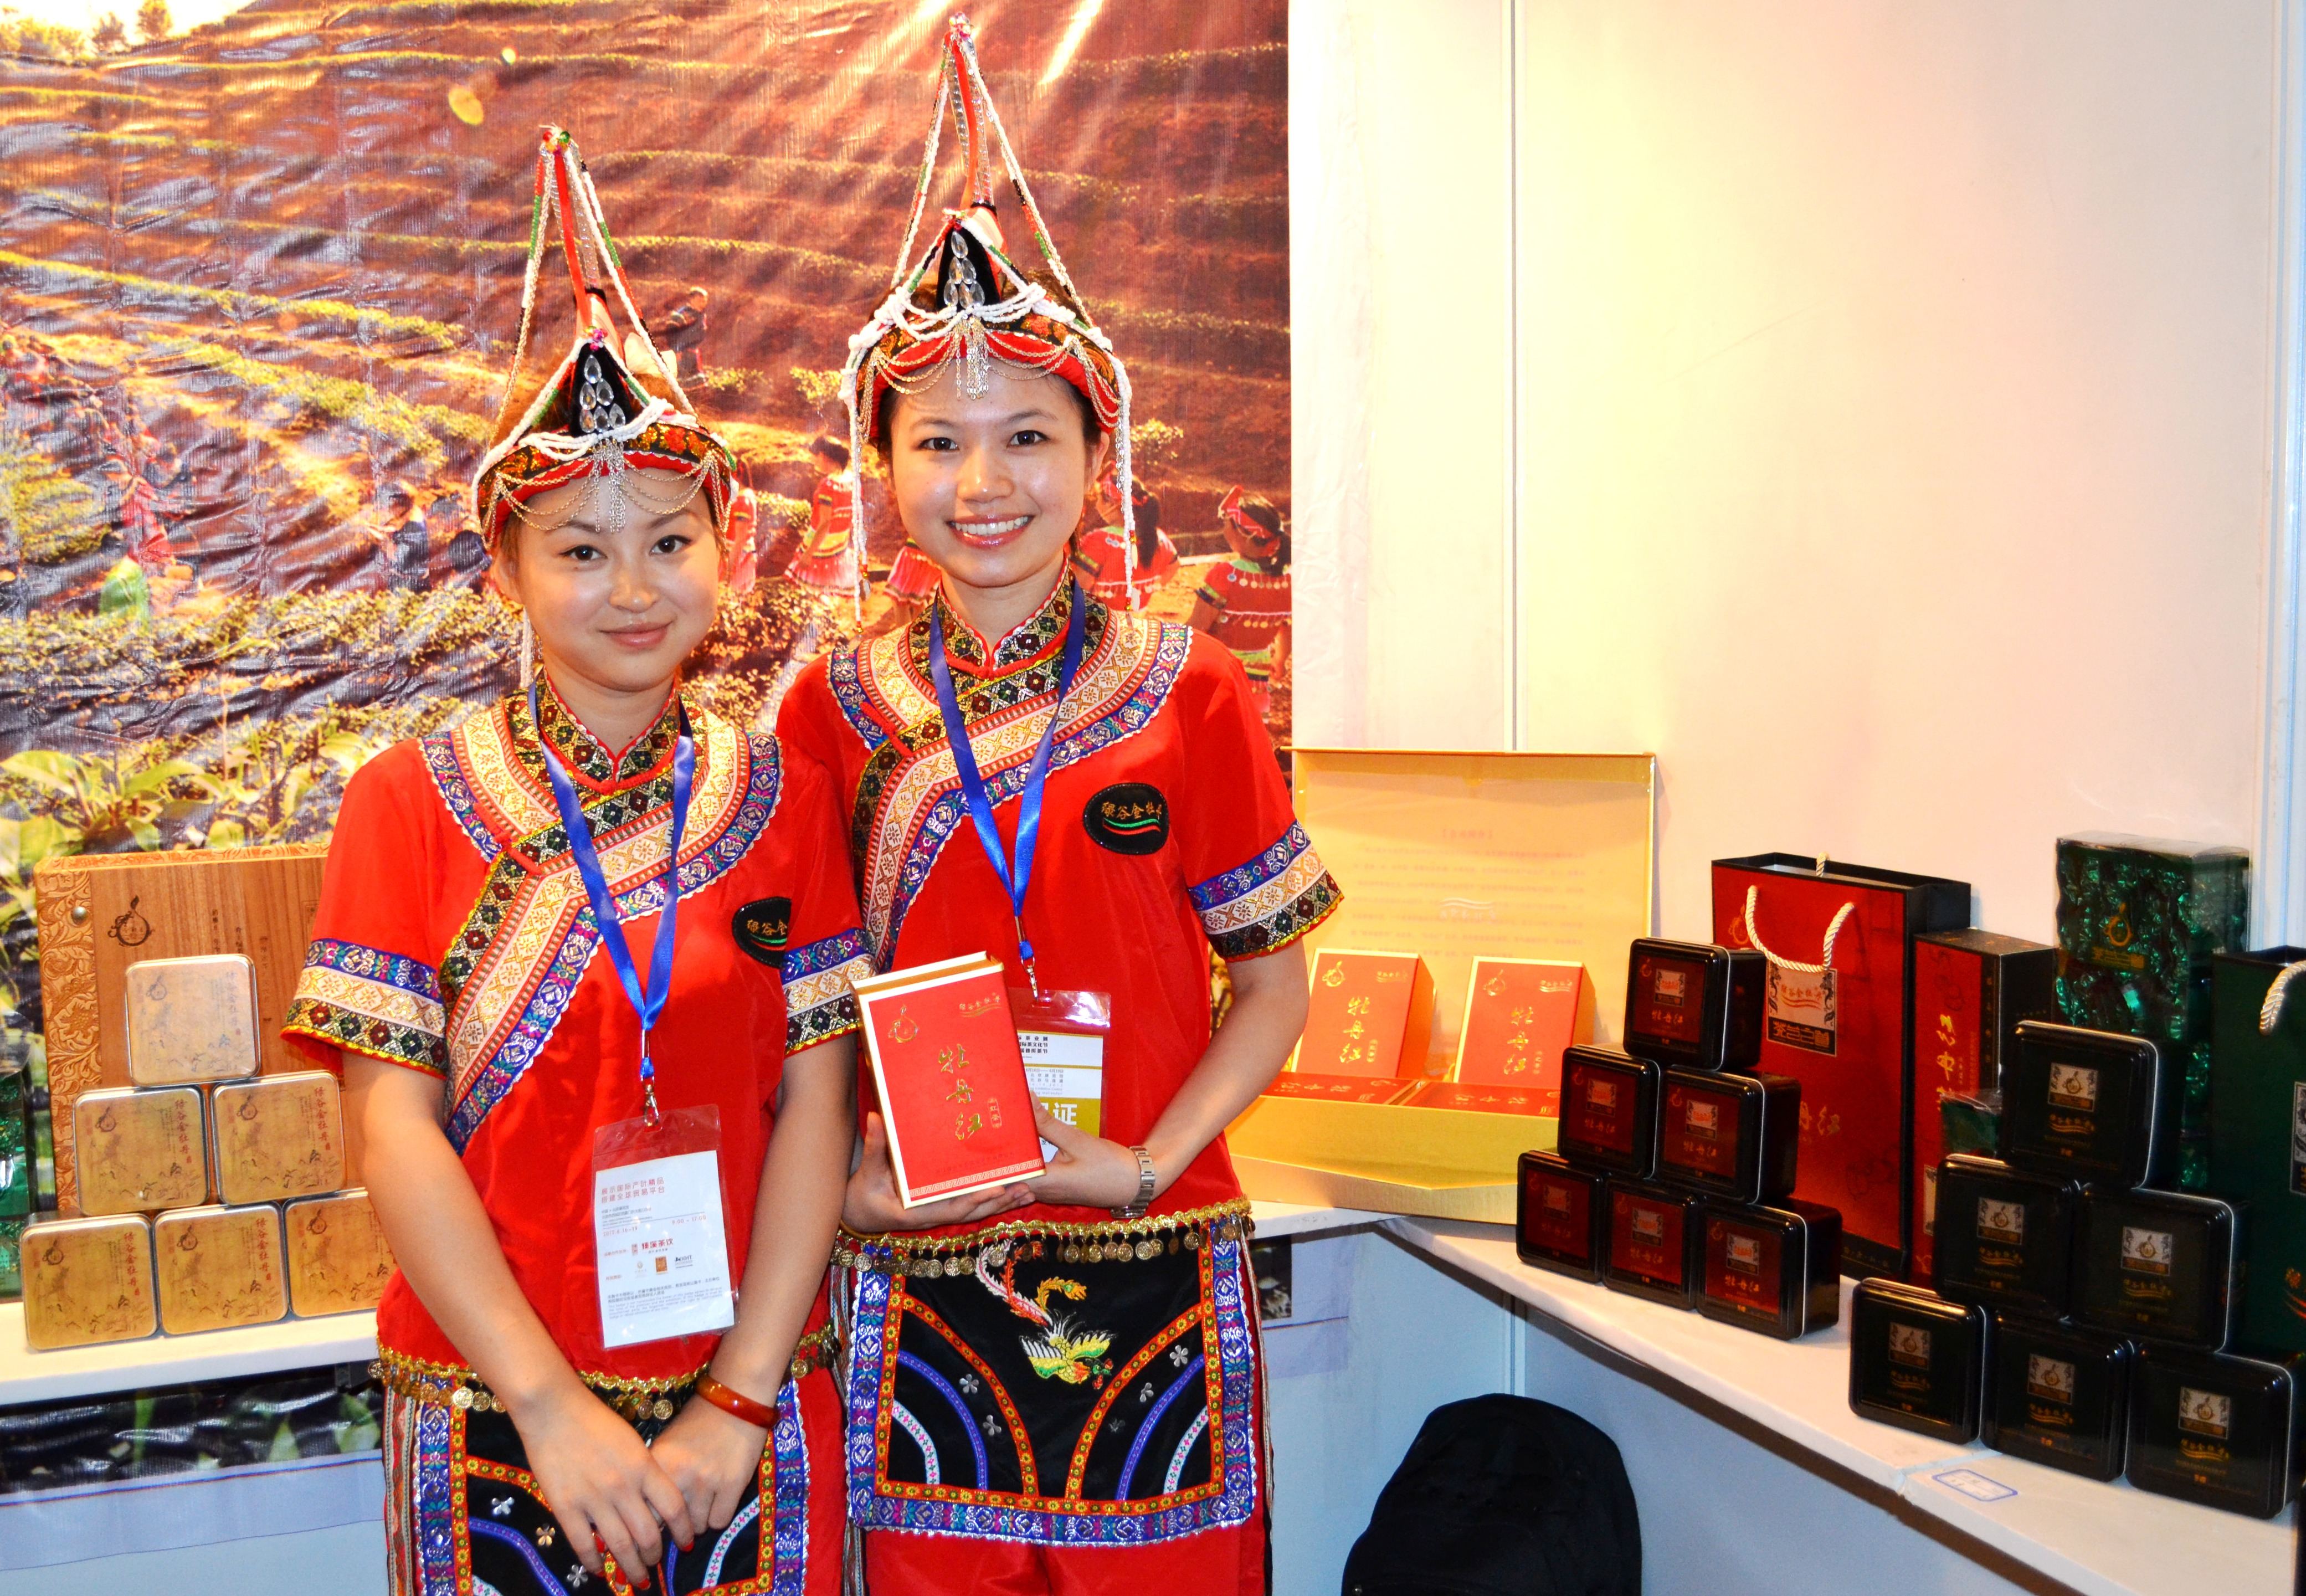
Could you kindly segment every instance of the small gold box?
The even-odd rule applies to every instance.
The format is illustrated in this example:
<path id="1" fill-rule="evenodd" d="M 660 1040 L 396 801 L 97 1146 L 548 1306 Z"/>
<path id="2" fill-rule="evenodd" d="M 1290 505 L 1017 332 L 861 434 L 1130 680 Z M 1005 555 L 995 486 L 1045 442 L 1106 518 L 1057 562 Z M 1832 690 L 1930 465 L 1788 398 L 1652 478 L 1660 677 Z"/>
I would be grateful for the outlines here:
<path id="1" fill-rule="evenodd" d="M 213 1082 L 254 1075 L 260 1059 L 254 964 L 245 954 L 227 953 L 138 961 L 125 970 L 127 1068 L 132 1084 L 147 1087 Z"/>
<path id="2" fill-rule="evenodd" d="M 397 1266 L 365 1189 L 356 1188 L 332 1195 L 294 1201 L 286 1205 L 287 1266 L 292 1306 L 297 1316 L 305 1318 L 374 1309 Z"/>
<path id="3" fill-rule="evenodd" d="M 21 1238 L 26 1340 L 34 1350 L 50 1350 L 148 1337 L 156 1328 L 153 1259 L 149 1225 L 140 1214 L 45 1222 L 27 1227 Z"/>
<path id="4" fill-rule="evenodd" d="M 82 1170 L 79 1196 L 83 1212 L 94 1216 L 150 1211 L 203 1203 L 209 1194 L 201 1091 L 192 1086 L 150 1089 L 116 1088 L 83 1093 L 73 1105 L 73 1134 Z"/>
<path id="5" fill-rule="evenodd" d="M 346 1164 L 339 1088 L 332 1074 L 315 1071 L 272 1075 L 213 1088 L 212 1141 L 219 1198 L 227 1205 L 275 1201 L 332 1191 L 344 1185 Z"/>
<path id="6" fill-rule="evenodd" d="M 152 1222 L 160 1323 L 167 1334 L 177 1335 L 271 1322 L 284 1318 L 288 1310 L 279 1212 L 268 1204 L 244 1208 L 203 1207 L 164 1213 Z"/>

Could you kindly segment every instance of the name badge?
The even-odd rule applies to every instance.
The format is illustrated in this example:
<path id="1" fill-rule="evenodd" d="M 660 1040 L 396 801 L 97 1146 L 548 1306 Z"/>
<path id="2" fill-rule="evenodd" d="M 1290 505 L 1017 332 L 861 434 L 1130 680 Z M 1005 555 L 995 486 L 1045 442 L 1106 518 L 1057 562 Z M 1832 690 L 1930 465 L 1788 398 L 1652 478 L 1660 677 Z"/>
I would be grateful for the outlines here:
<path id="1" fill-rule="evenodd" d="M 594 1211 L 597 1280 L 604 1346 L 611 1348 L 727 1329 L 736 1319 L 718 1165 L 719 1110 L 709 1105 L 667 1114 L 655 1126 L 637 1118 L 605 1126 L 595 1131 Z"/>
<path id="2" fill-rule="evenodd" d="M 1102 1136 L 1102 1088 L 1105 1046 L 1111 1026 L 1111 998 L 1106 993 L 1060 990 L 1037 993 L 1012 987 L 1010 994 L 1020 1049 L 1029 1088 L 1051 1116 L 1093 1137 Z M 1054 1160 L 1059 1149 L 1043 1139 L 1040 1148 L 1045 1160 Z"/>

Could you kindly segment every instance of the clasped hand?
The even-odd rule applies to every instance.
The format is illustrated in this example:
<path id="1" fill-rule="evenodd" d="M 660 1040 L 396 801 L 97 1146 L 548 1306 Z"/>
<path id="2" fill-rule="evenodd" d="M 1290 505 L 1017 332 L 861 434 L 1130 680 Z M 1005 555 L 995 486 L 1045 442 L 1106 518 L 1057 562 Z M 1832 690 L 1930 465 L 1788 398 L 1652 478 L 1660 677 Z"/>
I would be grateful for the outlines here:
<path id="1" fill-rule="evenodd" d="M 885 1123 L 878 1112 L 866 1113 L 861 1160 L 850 1176 L 844 1197 L 842 1221 L 850 1230 L 863 1234 L 925 1230 L 980 1221 L 1037 1202 L 1110 1208 L 1135 1201 L 1140 1175 L 1134 1151 L 1120 1143 L 1090 1135 L 1052 1116 L 1037 1101 L 1034 1120 L 1038 1135 L 1057 1148 L 1042 1177 L 908 1209 L 901 1201 L 889 1154 Z"/>

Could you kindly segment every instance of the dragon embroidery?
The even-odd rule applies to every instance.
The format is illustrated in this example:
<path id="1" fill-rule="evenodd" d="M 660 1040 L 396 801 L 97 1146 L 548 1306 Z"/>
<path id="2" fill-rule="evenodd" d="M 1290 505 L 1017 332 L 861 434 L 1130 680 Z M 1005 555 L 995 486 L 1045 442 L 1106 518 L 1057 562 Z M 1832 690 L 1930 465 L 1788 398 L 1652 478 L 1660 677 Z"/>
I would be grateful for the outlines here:
<path id="1" fill-rule="evenodd" d="M 1042 1333 L 1021 1337 L 1021 1344 L 1038 1377 L 1074 1385 L 1088 1382 L 1099 1390 L 1113 1372 L 1110 1331 L 1084 1330 L 1070 1314 L 1047 1305 L 1053 1292 L 1075 1303 L 1086 1299 L 1087 1288 L 1080 1283 L 1055 1276 L 1045 1278 L 1029 1298 L 1015 1289 L 1015 1248 L 1012 1242 L 986 1247 L 978 1256 L 974 1273 L 980 1283 L 1019 1317 L 1036 1326 Z"/>

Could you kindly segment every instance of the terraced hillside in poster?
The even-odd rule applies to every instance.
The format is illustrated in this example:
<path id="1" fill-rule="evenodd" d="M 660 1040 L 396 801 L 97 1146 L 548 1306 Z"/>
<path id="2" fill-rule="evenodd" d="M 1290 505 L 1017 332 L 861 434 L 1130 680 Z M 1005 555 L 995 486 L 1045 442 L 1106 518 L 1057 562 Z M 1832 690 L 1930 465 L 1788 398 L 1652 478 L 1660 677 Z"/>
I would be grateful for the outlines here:
<path id="1" fill-rule="evenodd" d="M 928 118 L 942 4 L 506 0 L 322 6 L 261 0 L 192 34 L 79 63 L 0 56 L 0 646 L 11 664 L 0 697 L 0 1003 L 32 1000 L 30 866 L 52 852 L 321 837 L 346 774 L 390 740 L 445 723 L 509 684 L 508 618 L 478 587 L 460 493 L 488 433 L 517 323 L 537 125 L 568 125 L 586 152 L 647 317 L 707 290 L 700 405 L 732 435 L 772 530 L 804 512 L 824 372 L 887 282 Z M 1236 481 L 1285 506 L 1288 488 L 1285 4 L 992 0 L 973 9 L 991 83 L 1067 260 L 1132 364 L 1140 412 L 1179 431 L 1152 482 L 1189 550 Z M 762 713 L 787 662 L 847 634 L 850 617 L 770 575 L 730 602 L 705 662 L 709 691 L 740 717 Z M 541 344 L 563 347 L 570 323 L 553 256 Z M 884 561 L 896 533 L 876 506 L 872 546 Z"/>

